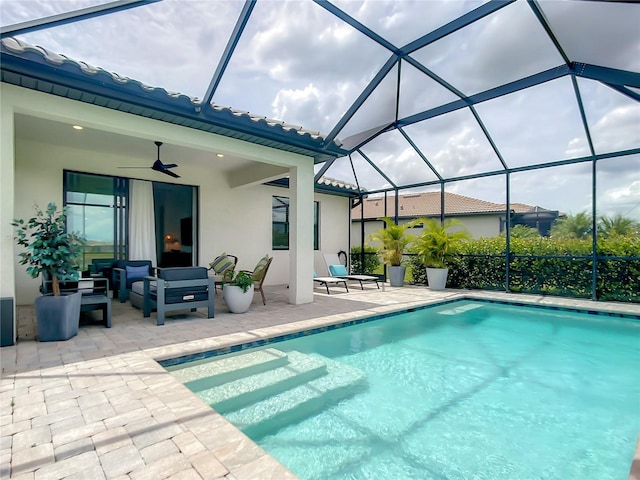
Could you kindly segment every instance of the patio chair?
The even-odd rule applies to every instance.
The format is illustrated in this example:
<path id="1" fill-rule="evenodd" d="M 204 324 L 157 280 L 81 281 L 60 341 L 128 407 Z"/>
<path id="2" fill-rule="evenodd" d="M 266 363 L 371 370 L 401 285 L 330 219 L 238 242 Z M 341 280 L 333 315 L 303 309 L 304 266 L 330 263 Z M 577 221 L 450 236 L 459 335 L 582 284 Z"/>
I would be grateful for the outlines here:
<path id="1" fill-rule="evenodd" d="M 337 285 L 342 284 L 348 293 L 348 288 L 346 280 L 341 278 L 335 277 L 318 277 L 314 269 L 313 276 L 313 280 L 317 283 L 325 286 L 328 294 L 330 294 L 329 285 Z"/>
<path id="2" fill-rule="evenodd" d="M 352 274 L 348 274 L 345 266 L 341 264 L 335 265 L 329 265 L 329 272 L 331 276 L 359 282 L 362 290 L 364 290 L 363 283 L 367 282 L 369 283 L 374 282 L 379 290 L 380 287 L 378 282 L 380 280 L 375 276 Z"/>
<path id="3" fill-rule="evenodd" d="M 254 281 L 254 291 L 259 291 L 261 294 L 263 302 L 263 305 L 266 305 L 266 300 L 265 295 L 263 289 L 263 283 L 273 258 L 267 254 L 262 258 L 259 261 L 253 271 L 243 270 L 244 272 L 249 273 L 252 277 Z"/>
<path id="4" fill-rule="evenodd" d="M 150 317 L 151 312 L 154 308 L 157 313 L 156 325 L 164 325 L 166 312 L 180 310 L 188 310 L 195 312 L 197 308 L 206 307 L 208 311 L 207 318 L 214 318 L 214 300 L 215 290 L 213 278 L 208 276 L 208 269 L 204 267 L 172 267 L 158 269 L 158 277 L 146 276 L 143 280 L 143 314 L 145 318 Z"/>
<path id="5" fill-rule="evenodd" d="M 209 269 L 214 272 L 213 279 L 214 277 L 214 290 L 217 294 L 217 287 L 222 286 L 224 282 L 229 282 L 233 278 L 233 274 L 239 257 L 233 255 L 227 254 L 224 252 L 214 259 L 209 265 Z"/>
<path id="6" fill-rule="evenodd" d="M 364 290 L 363 283 L 368 283 L 375 282 L 378 289 L 380 288 L 379 283 L 379 278 L 371 275 L 349 274 L 345 266 L 340 261 L 338 255 L 334 254 L 323 254 L 324 258 L 331 276 L 345 279 L 359 282 L 362 290 Z"/>
<path id="7" fill-rule="evenodd" d="M 133 283 L 141 280 L 146 276 L 154 274 L 154 269 L 150 260 L 121 260 L 117 262 L 117 266 L 113 268 L 113 298 L 119 297 L 120 303 L 124 303 L 128 299 Z"/>

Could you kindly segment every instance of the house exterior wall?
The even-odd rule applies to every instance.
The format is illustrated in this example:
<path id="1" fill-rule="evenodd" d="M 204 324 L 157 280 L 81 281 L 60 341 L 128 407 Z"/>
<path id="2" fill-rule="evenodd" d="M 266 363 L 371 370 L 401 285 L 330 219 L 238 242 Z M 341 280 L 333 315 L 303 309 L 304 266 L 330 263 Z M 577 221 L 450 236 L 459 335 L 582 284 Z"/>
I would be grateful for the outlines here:
<path id="1" fill-rule="evenodd" d="M 8 151 L 3 138 L 1 165 L 3 175 L 0 181 L 3 202 L 2 227 L 3 266 L 2 271 L 2 295 L 16 298 L 16 305 L 31 303 L 38 294 L 38 281 L 28 277 L 17 256 L 19 250 L 13 241 L 13 229 L 10 225 L 12 218 L 28 218 L 33 216 L 33 204 L 43 206 L 52 201 L 61 207 L 63 203 L 63 173 L 65 169 L 83 172 L 119 176 L 160 181 L 166 180 L 150 169 L 129 171 L 118 169 L 118 165 L 147 165 L 152 157 L 138 158 L 125 157 L 19 138 L 15 139 L 15 151 Z M 292 282 L 289 251 L 271 251 L 271 196 L 276 195 L 293 197 L 291 190 L 257 184 L 231 188 L 225 174 L 212 168 L 181 162 L 179 184 L 199 186 L 199 265 L 206 265 L 223 251 L 237 255 L 239 269 L 252 269 L 265 252 L 275 256 L 264 284 L 288 284 Z M 64 112 L 65 116 L 43 114 L 37 115 L 72 123 L 81 122 L 84 126 L 153 139 L 162 138 L 165 142 L 217 151 L 235 152 L 244 158 L 287 167 L 293 172 L 302 162 L 301 189 L 313 188 L 313 167 L 311 158 L 142 118 L 2 84 L 2 130 L 5 135 L 4 119 L 17 111 L 30 114 L 38 112 Z M 349 199 L 323 195 L 315 195 L 320 202 L 321 225 L 331 226 L 332 232 L 326 233 L 321 241 L 330 245 L 337 239 L 348 239 Z M 296 284 L 301 297 L 312 299 L 313 286 L 310 259 L 299 271 L 309 271 Z M 313 228 L 312 219 L 302 219 L 305 229 Z M 4 203 L 6 192 L 16 192 L 8 200 Z M 309 243 L 312 233 L 301 241 Z M 15 167 L 15 177 L 9 173 Z M 9 257 L 4 252 L 13 252 Z"/>
<path id="2" fill-rule="evenodd" d="M 474 238 L 489 237 L 499 236 L 501 220 L 504 222 L 504 215 L 499 215 L 491 214 L 489 215 L 461 216 L 449 217 L 447 218 L 454 218 L 463 224 L 467 230 Z M 352 221 L 351 228 L 351 246 L 359 246 L 361 241 L 361 223 L 358 221 Z M 365 222 L 365 245 L 370 234 L 384 226 L 384 222 L 375 220 Z M 414 228 L 410 232 L 418 237 L 422 232 L 422 228 Z M 399 224 L 406 224 L 410 220 L 400 219 Z"/>

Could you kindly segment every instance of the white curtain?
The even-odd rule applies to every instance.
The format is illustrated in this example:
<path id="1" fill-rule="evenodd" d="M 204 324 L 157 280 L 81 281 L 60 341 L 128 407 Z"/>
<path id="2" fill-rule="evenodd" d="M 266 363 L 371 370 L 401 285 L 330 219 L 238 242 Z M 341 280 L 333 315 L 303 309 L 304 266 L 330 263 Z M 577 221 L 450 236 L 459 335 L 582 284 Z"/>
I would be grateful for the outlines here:
<path id="1" fill-rule="evenodd" d="M 150 260 L 155 268 L 157 262 L 155 226 L 155 217 L 152 182 L 140 180 L 130 180 L 129 204 L 129 260 Z"/>

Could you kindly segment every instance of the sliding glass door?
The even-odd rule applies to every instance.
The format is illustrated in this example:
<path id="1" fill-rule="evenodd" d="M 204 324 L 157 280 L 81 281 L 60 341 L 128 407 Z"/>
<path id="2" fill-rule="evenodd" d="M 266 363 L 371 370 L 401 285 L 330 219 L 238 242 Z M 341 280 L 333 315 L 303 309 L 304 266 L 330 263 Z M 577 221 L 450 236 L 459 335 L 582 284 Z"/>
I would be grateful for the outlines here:
<path id="1" fill-rule="evenodd" d="M 128 231 L 129 179 L 125 178 L 64 171 L 64 203 L 68 210 L 67 228 L 84 236 L 87 240 L 80 266 L 83 271 L 91 269 L 92 262 L 124 260 L 128 258 Z M 197 265 L 196 251 L 197 225 L 197 187 L 156 182 L 152 182 L 153 187 L 157 265 L 164 267 Z"/>

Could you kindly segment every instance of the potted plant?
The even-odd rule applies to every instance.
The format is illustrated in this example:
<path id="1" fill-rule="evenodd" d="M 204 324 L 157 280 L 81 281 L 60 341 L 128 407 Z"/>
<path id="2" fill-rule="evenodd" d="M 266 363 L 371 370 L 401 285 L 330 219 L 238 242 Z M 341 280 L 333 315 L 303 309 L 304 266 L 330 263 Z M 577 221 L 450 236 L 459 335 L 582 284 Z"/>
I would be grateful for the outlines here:
<path id="1" fill-rule="evenodd" d="M 222 288 L 223 290 L 223 297 L 229 309 L 233 313 L 243 313 L 248 310 L 253 300 L 254 288 L 254 280 L 250 273 L 244 271 L 240 271 L 228 282 L 223 282 Z"/>
<path id="2" fill-rule="evenodd" d="M 79 270 L 75 261 L 80 256 L 84 241 L 81 237 L 66 231 L 66 210 L 59 212 L 54 203 L 49 203 L 45 212 L 35 205 L 36 216 L 26 221 L 22 219 L 14 219 L 12 224 L 16 229 L 16 240 L 18 245 L 25 247 L 26 251 L 19 253 L 20 264 L 28 266 L 26 271 L 33 278 L 43 277 L 43 286 L 51 285 L 51 295 L 41 288 L 43 295 L 35 299 L 35 307 L 38 329 L 38 337 L 40 341 L 49 341 L 66 340 L 78 334 L 80 311 L 81 293 L 61 295 L 60 281 L 78 280 Z"/>
<path id="3" fill-rule="evenodd" d="M 445 288 L 448 274 L 448 266 L 447 262 L 455 245 L 471 237 L 465 230 L 460 228 L 455 231 L 449 231 L 455 227 L 464 227 L 461 222 L 454 220 L 447 220 L 442 224 L 434 218 L 430 219 L 420 219 L 424 225 L 424 229 L 422 233 L 416 240 L 413 246 L 413 253 L 417 254 L 421 261 L 426 267 L 428 283 L 429 287 L 433 290 L 441 290 Z"/>
<path id="4" fill-rule="evenodd" d="M 373 232 L 369 237 L 368 243 L 375 243 L 380 244 L 378 251 L 382 258 L 384 264 L 389 266 L 389 281 L 391 286 L 403 286 L 406 269 L 402 264 L 403 256 L 406 252 L 410 244 L 415 240 L 415 236 L 407 232 L 407 229 L 412 228 L 421 222 L 415 220 L 404 224 L 396 225 L 390 217 L 386 217 L 379 219 L 385 222 L 385 227 Z"/>

